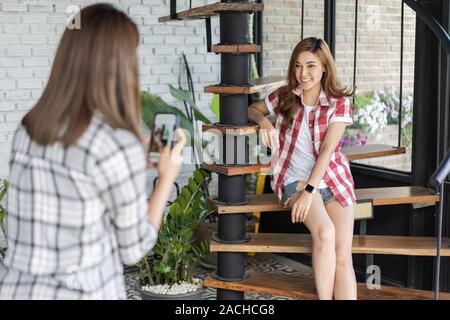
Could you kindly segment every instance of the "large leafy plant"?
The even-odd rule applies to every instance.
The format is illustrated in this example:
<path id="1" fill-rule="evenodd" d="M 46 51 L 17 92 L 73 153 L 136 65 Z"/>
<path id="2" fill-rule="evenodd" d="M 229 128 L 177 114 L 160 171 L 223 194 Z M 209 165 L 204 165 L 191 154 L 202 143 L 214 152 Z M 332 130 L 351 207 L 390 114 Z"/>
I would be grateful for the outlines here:
<path id="1" fill-rule="evenodd" d="M 187 91 L 182 89 L 178 89 L 171 85 L 169 85 L 169 91 L 173 97 L 189 106 L 191 112 L 190 114 L 188 107 L 183 110 L 181 109 L 169 104 L 160 97 L 145 91 L 141 92 L 141 116 L 143 121 L 150 130 L 152 127 L 154 116 L 159 112 L 172 112 L 177 114 L 180 119 L 180 127 L 188 131 L 193 140 L 194 145 L 201 145 L 201 141 L 198 138 L 197 130 L 194 126 L 194 120 L 198 120 L 206 124 L 210 124 L 211 123 L 207 117 L 201 112 L 191 97 L 190 93 Z M 193 114 L 193 118 L 189 115 Z"/>
<path id="2" fill-rule="evenodd" d="M 171 105 L 159 97 L 148 92 L 141 92 L 141 116 L 145 125 L 151 130 L 154 117 L 158 112 L 171 112 L 179 115 L 180 121 L 179 126 L 189 133 L 188 140 L 188 145 L 191 144 L 193 158 L 196 168 L 199 168 L 199 163 L 203 161 L 203 157 L 213 158 L 212 151 L 207 148 L 212 138 L 211 135 L 205 134 L 203 141 L 196 126 L 198 120 L 204 124 L 210 124 L 211 122 L 200 110 L 191 96 L 190 92 L 185 90 L 176 88 L 172 85 L 168 85 L 171 95 L 176 99 L 184 104 L 184 109 Z M 208 190 L 204 189 L 205 192 L 208 196 Z"/>
<path id="3" fill-rule="evenodd" d="M 207 218 L 213 211 L 203 195 L 202 186 L 209 183 L 211 179 L 211 174 L 202 169 L 197 169 L 189 179 L 187 185 L 182 188 L 180 194 L 170 206 L 169 211 L 164 219 L 160 229 L 157 242 L 152 251 L 152 253 L 143 258 L 139 265 L 141 285 L 161 285 L 166 284 L 170 285 L 184 281 L 191 283 L 193 282 L 192 268 L 205 254 L 209 252 L 209 245 L 206 240 L 194 245 L 193 231 L 198 227 L 199 223 Z"/>
<path id="4" fill-rule="evenodd" d="M 0 181 L 0 230 L 5 238 L 6 240 L 6 229 L 5 225 L 4 220 L 6 216 L 6 209 L 2 206 L 1 202 L 3 198 L 6 194 L 8 187 L 8 180 L 4 179 Z M 0 248 L 0 258 L 4 258 L 6 249 L 1 247 Z"/>

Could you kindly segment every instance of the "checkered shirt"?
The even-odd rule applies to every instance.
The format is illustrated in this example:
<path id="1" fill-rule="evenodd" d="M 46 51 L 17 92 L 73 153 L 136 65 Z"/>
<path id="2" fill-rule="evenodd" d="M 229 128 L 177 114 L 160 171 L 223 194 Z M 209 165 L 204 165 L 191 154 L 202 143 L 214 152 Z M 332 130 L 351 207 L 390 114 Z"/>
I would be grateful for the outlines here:
<path id="1" fill-rule="evenodd" d="M 31 141 L 24 127 L 20 125 L 14 136 L 10 161 L 10 188 L 8 192 L 7 222 L 9 247 L 6 258 L 0 265 L 0 299 L 126 299 L 126 294 L 123 275 L 123 264 L 133 265 L 150 251 L 157 239 L 157 231 L 147 218 L 146 161 L 142 145 L 131 132 L 120 129 L 114 129 L 95 116 L 77 143 L 66 149 L 59 143 L 43 146 Z"/>
<path id="2" fill-rule="evenodd" d="M 278 102 L 278 98 L 281 92 L 286 89 L 284 85 L 267 95 L 265 103 L 271 115 L 275 117 L 275 128 L 279 133 L 280 148 L 273 150 L 271 162 L 273 175 L 272 178 L 272 187 L 278 198 L 281 200 L 284 178 L 290 162 L 301 126 L 304 113 L 304 107 L 299 107 L 293 117 L 293 125 L 288 130 L 286 120 L 280 113 Z M 336 98 L 326 95 L 322 89 L 316 107 L 309 114 L 309 125 L 313 146 L 314 155 L 317 159 L 321 145 L 324 139 L 328 126 L 334 122 L 338 122 L 353 123 L 351 106 L 348 98 Z M 345 207 L 355 204 L 356 200 L 354 192 L 354 184 L 350 169 L 349 162 L 346 156 L 341 152 L 339 143 L 332 155 L 327 169 L 324 175 L 323 180 L 341 205 Z M 299 86 L 293 91 L 302 101 L 303 93 L 301 87 Z"/>

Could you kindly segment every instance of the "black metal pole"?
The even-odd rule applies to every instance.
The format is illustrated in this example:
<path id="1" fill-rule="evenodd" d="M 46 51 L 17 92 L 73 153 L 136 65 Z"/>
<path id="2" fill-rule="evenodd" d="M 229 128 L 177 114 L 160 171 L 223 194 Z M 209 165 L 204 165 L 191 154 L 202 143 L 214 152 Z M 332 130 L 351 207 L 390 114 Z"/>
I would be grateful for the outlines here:
<path id="1" fill-rule="evenodd" d="M 219 182 L 218 199 L 221 202 L 228 204 L 237 204 L 246 202 L 245 191 L 246 187 L 245 182 L 245 176 L 243 175 L 231 176 L 227 176 L 219 174 L 218 181 Z"/>
<path id="2" fill-rule="evenodd" d="M 402 110 L 403 88 L 403 63 L 404 41 L 404 3 L 402 0 L 401 7 L 401 34 L 400 55 L 400 78 L 399 99 L 399 113 L 398 120 L 399 118 L 398 139 L 398 147 L 401 147 L 401 143 L 402 121 Z"/>
<path id="3" fill-rule="evenodd" d="M 254 37 L 254 44 L 258 45 L 262 45 L 263 33 L 263 12 L 258 12 L 254 13 L 254 21 L 253 25 L 254 29 L 253 33 Z M 257 67 L 259 77 L 263 77 L 263 57 L 262 52 L 257 52 L 255 56 Z M 256 2 L 261 3 L 261 0 L 259 0 Z"/>
<path id="4" fill-rule="evenodd" d="M 335 48 L 336 42 L 335 38 L 336 22 L 336 4 L 335 0 L 325 0 L 324 29 L 324 39 L 327 43 L 334 58 L 335 56 Z"/>
<path id="5" fill-rule="evenodd" d="M 224 125 L 228 125 L 241 126 L 248 124 L 248 95 L 228 95 L 222 94 L 219 99 L 220 101 L 219 107 L 220 111 L 220 124 Z"/>
<path id="6" fill-rule="evenodd" d="M 301 40 L 303 40 L 304 36 L 304 0 L 302 0 L 302 2 L 301 7 L 302 5 L 301 14 Z"/>
<path id="7" fill-rule="evenodd" d="M 226 86 L 233 85 L 244 86 L 249 84 L 250 57 L 248 54 L 225 53 L 221 55 L 221 85 Z M 220 16 L 220 44 L 248 44 L 248 12 L 219 12 Z M 242 126 L 248 123 L 248 96 L 241 94 L 220 94 L 220 125 Z M 216 241 L 224 243 L 237 243 L 249 241 L 246 232 L 246 213 L 237 214 L 219 214 L 218 233 L 213 236 Z M 232 282 L 245 280 L 245 253 L 231 252 L 219 252 L 217 256 L 217 272 L 215 276 L 219 280 Z M 219 182 L 218 201 L 232 205 L 239 204 L 245 202 L 245 175 L 229 176 L 219 174 Z M 222 152 L 220 161 L 226 165 L 236 165 L 248 163 L 247 151 L 248 145 L 242 142 L 242 137 L 224 136 L 222 142 Z M 223 289 L 217 289 L 217 300 L 242 300 L 245 292 Z M 243 1 L 230 1 L 234 3 Z M 222 0 L 221 2 L 230 2 Z"/>
<path id="8" fill-rule="evenodd" d="M 177 7 L 176 0 L 170 0 L 170 18 L 174 20 L 178 19 L 177 18 L 176 7 Z"/>
<path id="9" fill-rule="evenodd" d="M 207 48 L 207 52 L 211 52 L 212 41 L 211 30 L 211 18 L 209 17 L 207 18 L 205 18 L 206 36 Z"/>
<path id="10" fill-rule="evenodd" d="M 450 55 L 450 35 L 439 23 L 422 5 L 423 3 L 413 0 L 403 0 L 408 6 L 412 8 L 415 12 L 421 19 L 432 31 L 439 39 L 441 42 L 441 44 Z"/>
<path id="11" fill-rule="evenodd" d="M 372 254 L 366 254 L 365 265 L 366 271 L 365 269 L 365 274 L 366 276 L 365 278 L 366 282 L 369 277 L 369 276 L 367 273 L 367 269 L 374 264 L 374 255 Z M 363 220 L 361 221 L 360 222 L 360 235 L 367 235 L 367 220 Z"/>
<path id="12" fill-rule="evenodd" d="M 358 21 L 358 0 L 355 0 L 355 15 L 354 34 L 354 53 L 353 72 L 353 89 L 357 88 L 356 87 L 356 76 L 357 56 L 357 41 Z M 355 105 L 355 96 L 353 96 L 352 101 L 353 105 Z"/>
<path id="13" fill-rule="evenodd" d="M 249 54 L 231 54 L 221 53 L 221 65 L 226 67 L 221 67 L 221 84 L 226 85 L 249 85 Z"/>
<path id="14" fill-rule="evenodd" d="M 438 213 L 436 217 L 437 223 L 437 253 L 436 258 L 435 271 L 434 296 L 435 300 L 439 300 L 440 282 L 440 269 L 442 238 L 442 221 L 444 202 L 444 187 L 445 183 L 441 183 L 439 192 L 440 196 L 439 208 Z"/>

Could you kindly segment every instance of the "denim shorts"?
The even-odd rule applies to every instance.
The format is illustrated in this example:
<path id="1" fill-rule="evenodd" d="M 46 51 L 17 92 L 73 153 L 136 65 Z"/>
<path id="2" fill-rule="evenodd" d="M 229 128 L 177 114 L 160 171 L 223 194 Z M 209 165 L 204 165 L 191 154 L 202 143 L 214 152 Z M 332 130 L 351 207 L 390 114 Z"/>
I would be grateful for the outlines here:
<path id="1" fill-rule="evenodd" d="M 294 182 L 283 186 L 282 191 L 282 195 L 281 204 L 283 207 L 287 207 L 288 205 L 286 202 L 291 199 L 290 198 L 296 191 L 296 189 L 298 182 Z M 322 197 L 323 201 L 325 205 L 335 200 L 336 200 L 329 187 L 321 189 L 318 189 L 318 191 Z"/>

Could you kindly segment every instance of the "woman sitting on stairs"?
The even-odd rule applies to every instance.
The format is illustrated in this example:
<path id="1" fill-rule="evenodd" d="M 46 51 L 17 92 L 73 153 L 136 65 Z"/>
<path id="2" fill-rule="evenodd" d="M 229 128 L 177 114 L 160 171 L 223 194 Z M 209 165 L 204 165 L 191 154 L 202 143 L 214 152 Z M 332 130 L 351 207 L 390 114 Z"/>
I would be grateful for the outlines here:
<path id="1" fill-rule="evenodd" d="M 311 232 L 313 244 L 312 253 L 312 262 L 317 292 L 320 299 L 357 299 L 357 288 L 352 259 L 352 247 L 355 197 L 353 180 L 347 157 L 341 152 L 339 143 L 347 125 L 352 124 L 352 113 L 349 97 L 355 93 L 342 87 L 338 79 L 333 58 L 326 42 L 314 37 L 303 40 L 297 44 L 292 53 L 288 69 L 287 84 L 270 93 L 265 99 L 252 104 L 249 108 L 249 118 L 259 124 L 263 143 L 272 149 L 273 188 L 283 206 L 292 208 L 291 218 L 293 223 L 303 222 Z M 275 117 L 275 128 L 266 116 L 270 114 Z"/>

